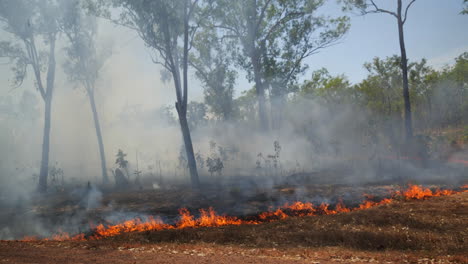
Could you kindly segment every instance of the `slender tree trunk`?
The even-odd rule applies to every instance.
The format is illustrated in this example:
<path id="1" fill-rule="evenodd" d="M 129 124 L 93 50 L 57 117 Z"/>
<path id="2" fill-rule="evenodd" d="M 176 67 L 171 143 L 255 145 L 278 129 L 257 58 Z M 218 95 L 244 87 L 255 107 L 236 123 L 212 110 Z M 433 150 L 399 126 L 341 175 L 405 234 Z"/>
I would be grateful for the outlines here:
<path id="1" fill-rule="evenodd" d="M 413 137 L 412 118 L 410 98 L 409 92 L 408 75 L 408 70 L 406 50 L 405 46 L 404 37 L 403 25 L 402 16 L 402 1 L 398 0 L 398 18 L 397 16 L 398 23 L 399 39 L 401 54 L 401 64 L 403 84 L 404 109 L 405 111 L 405 123 L 406 139 L 409 140 Z"/>
<path id="2" fill-rule="evenodd" d="M 107 173 L 106 160 L 105 156 L 104 145 L 101 132 L 100 124 L 95 102 L 94 93 L 92 90 L 87 89 L 87 91 L 93 115 L 94 122 L 99 148 L 101 163 L 102 175 L 104 184 L 108 183 L 109 181 Z"/>
<path id="3" fill-rule="evenodd" d="M 271 128 L 274 129 L 279 130 L 281 127 L 283 121 L 286 101 L 286 97 L 287 95 L 282 91 L 280 86 L 286 87 L 285 86 L 287 85 L 276 82 L 274 82 L 271 87 L 272 91 L 274 91 L 270 95 L 270 102 L 272 110 L 271 111 L 271 118 L 270 116 Z"/>
<path id="4" fill-rule="evenodd" d="M 190 132 L 186 117 L 188 96 L 188 80 L 187 76 L 188 66 L 188 15 L 187 11 L 188 3 L 185 1 L 185 7 L 184 32 L 184 41 L 183 70 L 184 81 L 183 82 L 183 94 L 182 91 L 182 87 L 179 68 L 179 59 L 176 47 L 174 50 L 171 44 L 171 37 L 168 29 L 168 25 L 164 23 L 163 28 L 165 40 L 165 44 L 167 51 L 167 61 L 170 62 L 170 70 L 173 78 L 177 101 L 176 101 L 175 105 L 178 115 L 188 160 L 188 164 L 190 172 L 192 187 L 196 190 L 199 186 L 199 180 L 196 163 L 194 156 L 194 154 Z"/>
<path id="5" fill-rule="evenodd" d="M 183 91 L 181 101 L 179 96 L 176 105 L 183 138 L 186 151 L 191 180 L 192 188 L 197 190 L 199 187 L 199 179 L 195 157 L 193 149 L 192 141 L 188 124 L 186 116 L 187 116 L 188 90 L 188 62 L 189 40 L 189 17 L 190 15 L 189 0 L 185 0 L 184 5 L 184 31 L 183 62 Z M 176 66 L 176 71 L 173 71 L 174 81 L 176 77 L 180 80 L 180 75 L 178 70 L 178 66 Z M 176 80 L 175 83 L 176 87 L 176 92 L 180 90 L 180 81 L 178 87 Z"/>
<path id="6" fill-rule="evenodd" d="M 264 84 L 262 80 L 262 71 L 260 63 L 261 63 L 260 57 L 262 53 L 260 49 L 263 47 L 258 47 L 256 43 L 257 33 L 257 16 L 256 12 L 257 8 L 257 1 L 248 1 L 246 10 L 247 10 L 248 21 L 247 22 L 247 32 L 248 36 L 244 43 L 245 50 L 248 50 L 248 54 L 250 58 L 252 64 L 256 91 L 256 95 L 258 103 L 258 113 L 260 124 L 260 128 L 265 131 L 268 130 L 268 121 L 266 109 L 265 96 L 265 88 Z"/>
<path id="7" fill-rule="evenodd" d="M 55 34 L 51 34 L 49 37 L 49 57 L 47 75 L 46 82 L 47 80 L 46 89 L 43 98 L 44 98 L 45 106 L 44 124 L 43 139 L 42 151 L 41 164 L 38 187 L 39 192 L 44 193 L 47 191 L 48 168 L 49 158 L 50 141 L 51 119 L 51 111 L 53 94 L 55 78 L 55 70 L 56 66 L 55 55 Z M 40 75 L 36 75 L 37 81 L 41 83 Z M 38 65 L 35 66 L 38 68 Z"/>
<path id="8" fill-rule="evenodd" d="M 254 75 L 256 90 L 256 95 L 258 102 L 258 111 L 261 129 L 266 131 L 267 129 L 268 131 L 268 120 L 266 110 L 265 94 L 264 87 L 263 83 L 261 79 L 260 72 L 261 72 L 259 64 L 255 55 L 253 55 L 251 59 L 252 59 L 252 63 L 253 67 Z"/>
<path id="9" fill-rule="evenodd" d="M 178 104 L 176 104 L 180 124 L 183 138 L 186 151 L 188 164 L 190 173 L 192 187 L 195 189 L 199 189 L 199 178 L 197 168 L 196 161 L 193 149 L 192 141 L 186 115 L 178 106 Z"/>
<path id="10" fill-rule="evenodd" d="M 270 117 L 270 121 L 272 130 L 274 130 L 279 129 L 280 125 L 281 115 L 281 104 L 280 100 L 281 100 L 279 95 L 275 95 L 271 97 L 270 102 L 271 106 Z"/>
<path id="11" fill-rule="evenodd" d="M 48 166 L 49 160 L 50 137 L 51 123 L 51 112 L 52 96 L 47 96 L 45 99 L 45 106 L 44 125 L 43 136 L 42 151 L 41 164 L 39 178 L 38 188 L 39 192 L 44 193 L 47 191 Z"/>

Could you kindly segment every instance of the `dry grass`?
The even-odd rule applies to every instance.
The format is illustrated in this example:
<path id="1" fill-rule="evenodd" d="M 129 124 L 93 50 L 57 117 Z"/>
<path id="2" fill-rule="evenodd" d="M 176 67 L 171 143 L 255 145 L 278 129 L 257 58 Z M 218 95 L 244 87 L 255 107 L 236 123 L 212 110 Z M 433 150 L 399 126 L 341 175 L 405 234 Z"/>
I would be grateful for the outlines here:
<path id="1" fill-rule="evenodd" d="M 0 259 L 5 263 L 173 263 L 363 263 L 468 263 L 467 247 L 468 233 L 468 192 L 456 195 L 417 201 L 401 201 L 366 210 L 340 214 L 311 217 L 294 218 L 258 225 L 229 226 L 218 228 L 206 228 L 160 231 L 156 232 L 131 233 L 102 240 L 77 242 L 71 241 L 38 241 L 30 242 L 8 241 L 0 242 Z"/>
<path id="2" fill-rule="evenodd" d="M 438 254 L 460 254 L 468 251 L 468 193 L 464 193 L 447 197 L 439 197 L 421 201 L 404 201 L 356 212 L 333 215 L 296 218 L 290 218 L 282 221 L 257 225 L 231 226 L 216 228 L 205 228 L 161 231 L 157 232 L 146 232 L 135 234 L 127 234 L 109 239 L 116 242 L 121 241 L 134 241 L 152 243 L 168 242 L 187 243 L 202 242 L 209 243 L 239 245 L 250 247 L 281 247 L 285 248 L 298 247 L 313 247 L 336 246 L 362 250 L 414 250 L 431 251 Z"/>

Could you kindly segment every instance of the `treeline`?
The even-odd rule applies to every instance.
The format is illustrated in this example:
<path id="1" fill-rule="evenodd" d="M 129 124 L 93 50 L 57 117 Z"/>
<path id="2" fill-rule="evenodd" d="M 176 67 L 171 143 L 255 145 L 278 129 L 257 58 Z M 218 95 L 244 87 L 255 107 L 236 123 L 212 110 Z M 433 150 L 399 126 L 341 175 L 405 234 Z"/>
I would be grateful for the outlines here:
<path id="1" fill-rule="evenodd" d="M 161 81 L 171 81 L 175 94 L 174 111 L 165 111 L 176 115 L 182 134 L 192 186 L 196 189 L 199 184 L 196 158 L 194 152 L 191 131 L 198 123 L 210 120 L 246 121 L 256 125 L 256 129 L 264 132 L 279 129 L 287 118 L 292 105 L 298 104 L 299 98 L 311 98 L 324 102 L 333 111 L 338 111 L 343 104 L 362 107 L 368 110 L 377 124 L 382 118 L 401 119 L 407 141 L 413 137 L 412 106 L 418 129 L 436 126 L 459 125 L 466 123 L 466 54 L 460 55 L 455 66 L 439 71 L 431 69 L 424 62 L 408 62 L 404 38 L 404 26 L 410 9 L 416 1 L 395 0 L 395 10 L 384 10 L 373 1 L 338 0 L 344 11 L 357 10 L 363 14 L 378 13 L 394 16 L 398 32 L 399 56 L 375 60 L 365 65 L 370 74 L 362 83 L 351 85 L 345 76 L 332 76 L 325 70 L 316 71 L 306 83 L 298 82 L 308 69 L 304 59 L 340 41 L 350 28 L 350 19 L 345 15 L 332 17 L 322 12 L 323 0 L 132 0 L 0 0 L 0 23 L 8 38 L 0 42 L 0 57 L 8 58 L 12 66 L 14 85 L 21 85 L 28 74 L 34 79 L 35 87 L 44 102 L 44 131 L 33 131 L 43 135 L 39 189 L 42 193 L 47 190 L 51 120 L 57 67 L 61 67 L 71 83 L 84 90 L 91 106 L 101 163 L 103 183 L 108 181 L 103 133 L 99 120 L 99 105 L 94 95 L 104 62 L 112 55 L 108 49 L 97 47 L 96 40 L 98 20 L 102 19 L 136 32 L 147 48 L 153 62 L 161 67 Z M 189 103 L 191 72 L 200 80 L 205 90 L 204 103 Z M 241 70 L 254 88 L 234 99 L 236 79 Z M 66 61 L 60 66 L 56 61 L 56 54 L 62 51 Z"/>
<path id="2" fill-rule="evenodd" d="M 344 74 L 333 76 L 324 68 L 315 71 L 302 83 L 289 90 L 285 97 L 285 105 L 280 113 L 275 109 L 269 109 L 270 119 L 279 119 L 274 114 L 282 116 L 301 100 L 313 100 L 325 107 L 339 109 L 344 105 L 357 107 L 367 110 L 375 122 L 390 120 L 403 120 L 404 110 L 404 102 L 402 94 L 402 83 L 399 63 L 401 59 L 396 55 L 391 57 L 381 58 L 375 57 L 372 62 L 363 64 L 368 72 L 367 78 L 356 84 L 352 84 Z M 414 107 L 413 114 L 415 121 L 414 125 L 417 132 L 433 129 L 442 129 L 452 127 L 462 127 L 468 124 L 468 51 L 455 58 L 453 65 L 437 69 L 428 66 L 425 58 L 418 62 L 409 62 L 409 75 L 410 97 Z M 209 124 L 215 124 L 220 121 L 230 121 L 254 123 L 258 122 L 258 114 L 255 93 L 255 88 L 244 91 L 236 99 L 231 92 L 225 100 L 232 102 L 220 108 L 219 101 L 212 100 L 214 91 L 208 88 L 205 92 L 204 102 L 191 101 L 188 105 L 188 117 L 191 127 L 195 128 Z M 163 113 L 173 125 L 176 119 L 170 106 L 166 106 Z M 273 96 L 269 89 L 266 97 L 270 103 Z M 274 108 L 275 104 L 269 104 L 268 108 Z"/>

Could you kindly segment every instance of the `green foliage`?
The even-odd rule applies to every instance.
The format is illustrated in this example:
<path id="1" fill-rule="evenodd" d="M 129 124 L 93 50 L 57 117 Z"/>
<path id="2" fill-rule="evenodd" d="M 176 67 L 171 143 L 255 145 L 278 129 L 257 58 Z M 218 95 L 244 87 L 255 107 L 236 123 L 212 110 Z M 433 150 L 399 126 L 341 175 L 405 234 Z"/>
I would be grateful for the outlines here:
<path id="1" fill-rule="evenodd" d="M 268 170 L 274 169 L 275 173 L 278 174 L 279 170 L 281 170 L 280 156 L 281 150 L 282 149 L 280 144 L 278 140 L 275 140 L 273 144 L 274 150 L 274 154 L 267 154 L 265 159 L 265 157 L 261 152 L 257 154 L 256 167 L 257 170 L 260 170 L 265 169 L 267 174 L 272 172 Z M 263 161 L 263 165 L 262 167 L 262 163 Z"/>
<path id="2" fill-rule="evenodd" d="M 54 164 L 56 165 L 52 165 L 47 169 L 49 169 L 50 185 L 58 187 L 56 186 L 62 185 L 63 187 L 64 181 L 64 173 L 63 169 L 58 166 L 58 163 Z"/>
<path id="3" fill-rule="evenodd" d="M 205 125 L 207 122 L 207 108 L 205 104 L 200 102 L 192 101 L 187 105 L 187 118 L 189 125 L 191 129 L 195 129 L 198 127 Z"/>
<path id="4" fill-rule="evenodd" d="M 94 85 L 102 68 L 104 63 L 111 53 L 111 48 L 107 46 L 104 50 L 98 51 L 95 45 L 95 39 L 97 31 L 97 25 L 96 18 L 85 13 L 82 8 L 80 0 L 70 0 L 62 3 L 61 7 L 63 11 L 63 22 L 62 29 L 68 40 L 67 46 L 64 48 L 68 59 L 63 64 L 64 71 L 68 76 L 69 80 L 81 84 L 90 93 L 94 92 Z"/>
<path id="5" fill-rule="evenodd" d="M 440 75 L 439 84 L 435 93 L 436 96 L 434 104 L 438 109 L 437 113 L 439 116 L 438 121 L 445 121 L 439 124 L 446 126 L 450 124 L 462 125 L 468 123 L 468 52 L 465 52 L 455 59 L 455 65 L 444 69 Z"/>
<path id="6" fill-rule="evenodd" d="M 0 3 L 0 16 L 2 19 L 3 25 L 3 29 L 8 32 L 15 35 L 20 39 L 26 39 L 30 37 L 33 32 L 39 32 L 40 28 L 41 20 L 43 19 L 38 12 L 39 2 L 35 0 L 2 0 Z"/>
<path id="7" fill-rule="evenodd" d="M 343 36 L 349 28 L 349 21 L 347 17 L 331 18 L 319 15 L 317 10 L 324 4 L 324 0 L 292 0 L 288 1 L 278 0 L 244 0 L 240 1 L 218 0 L 214 9 L 212 26 L 216 28 L 221 35 L 232 42 L 232 54 L 238 65 L 246 71 L 248 80 L 255 82 L 256 96 L 259 102 L 258 107 L 259 119 L 264 130 L 268 125 L 265 108 L 263 101 L 265 90 L 270 89 L 270 96 L 284 98 L 294 90 L 298 76 L 306 70 L 307 66 L 303 64 L 303 60 L 316 52 L 333 44 Z M 285 100 L 273 100 L 279 103 Z"/>
<path id="8" fill-rule="evenodd" d="M 205 164 L 205 162 L 202 154 L 198 151 L 195 155 L 195 160 L 196 158 L 198 168 L 203 169 Z"/>
<path id="9" fill-rule="evenodd" d="M 219 145 L 217 149 L 217 144 L 213 141 L 209 141 L 210 147 L 210 155 L 206 160 L 206 165 L 212 177 L 213 173 L 217 173 L 219 177 L 222 173 L 223 168 L 224 170 L 224 165 L 223 161 L 226 161 L 226 155 L 223 155 L 223 148 Z"/>
<path id="10" fill-rule="evenodd" d="M 11 83 L 15 86 L 20 86 L 23 82 L 26 77 L 27 71 L 27 67 L 29 63 L 29 60 L 23 49 L 20 47 L 19 43 L 14 43 L 7 41 L 0 41 L 0 57 L 7 58 L 12 66 L 11 65 L 11 70 L 14 76 Z"/>
<path id="11" fill-rule="evenodd" d="M 311 78 L 303 83 L 294 98 L 298 99 L 302 97 L 321 101 L 332 112 L 340 111 L 340 107 L 344 105 L 367 109 L 369 114 L 366 126 L 375 134 L 380 128 L 388 131 L 393 130 L 390 134 L 397 136 L 400 132 L 401 127 L 387 124 L 396 124 L 388 121 L 402 120 L 403 114 L 403 108 L 402 81 L 399 55 L 385 58 L 375 58 L 370 62 L 364 65 L 368 72 L 368 76 L 358 84 L 352 86 L 343 75 L 331 76 L 326 69 L 321 69 L 312 73 Z M 452 126 L 459 127 L 468 123 L 468 68 L 468 53 L 463 53 L 455 59 L 455 65 L 441 70 L 435 70 L 428 66 L 426 60 L 408 63 L 409 77 L 409 89 L 413 112 L 414 126 L 419 130 Z M 299 100 L 292 100 L 291 104 L 297 104 Z"/>
<path id="12" fill-rule="evenodd" d="M 326 103 L 333 104 L 338 104 L 349 103 L 353 98 L 353 91 L 351 85 L 347 79 L 344 75 L 332 76 L 329 73 L 324 67 L 312 73 L 311 80 L 305 82 L 300 88 L 299 94 L 304 97 L 309 98 L 318 98 L 323 99 Z"/>
<path id="13" fill-rule="evenodd" d="M 54 71 L 55 63 L 53 67 L 46 66 L 49 62 L 54 62 L 49 60 L 50 54 L 51 43 L 54 42 L 62 23 L 59 6 L 60 1 L 22 0 L 2 0 L 0 3 L 0 25 L 5 32 L 7 32 L 13 36 L 12 41 L 0 41 L 0 57 L 8 58 L 11 65 L 11 69 L 14 75 L 12 83 L 15 86 L 20 86 L 27 75 L 27 68 L 30 64 L 33 68 L 37 87 L 44 99 L 46 93 L 41 74 L 49 70 Z M 37 45 L 41 41 L 44 45 Z"/>
<path id="14" fill-rule="evenodd" d="M 208 157 L 206 161 L 206 166 L 208 167 L 208 171 L 209 171 L 212 177 L 213 173 L 218 173 L 219 177 L 222 173 L 222 171 L 224 167 L 224 165 L 220 158 L 219 157 L 211 158 L 213 157 Z"/>
<path id="15" fill-rule="evenodd" d="M 232 62 L 228 55 L 226 56 L 228 45 L 216 36 L 215 30 L 205 29 L 196 36 L 193 44 L 195 49 L 190 59 L 190 64 L 196 71 L 195 75 L 202 83 L 204 87 L 205 102 L 209 107 L 212 114 L 218 119 L 228 120 L 232 118 L 234 109 L 233 104 L 234 86 L 236 77 L 236 73 L 232 68 Z"/>
<path id="16" fill-rule="evenodd" d="M 384 59 L 376 58 L 370 63 L 366 63 L 364 66 L 369 73 L 368 77 L 357 86 L 357 91 L 363 95 L 363 103 L 372 111 L 376 113 L 388 116 L 397 115 L 401 115 L 403 109 L 402 82 L 401 72 L 399 64 L 399 56 L 394 56 Z"/>
<path id="17" fill-rule="evenodd" d="M 370 63 L 364 65 L 369 73 L 368 77 L 356 86 L 356 90 L 359 94 L 362 103 L 375 113 L 381 114 L 385 116 L 402 116 L 404 103 L 402 92 L 402 81 L 400 65 L 400 57 L 396 56 L 392 56 L 384 59 L 376 58 Z M 436 77 L 436 72 L 426 65 L 426 61 L 424 59 L 419 62 L 409 63 L 408 67 L 409 71 L 409 77 L 410 97 L 415 110 L 425 102 L 431 94 L 433 89 L 430 84 L 434 82 Z"/>
<path id="18" fill-rule="evenodd" d="M 128 165 L 128 161 L 124 158 L 127 156 L 121 149 L 119 149 L 117 154 L 116 155 L 117 159 L 116 157 L 115 165 L 116 164 L 122 169 L 127 170 Z"/>
<path id="19" fill-rule="evenodd" d="M 467 88 L 468 84 L 468 52 L 465 52 L 459 56 L 455 59 L 456 63 L 449 74 L 449 78 L 450 77 L 456 81 L 457 83 L 465 88 Z"/>
<path id="20" fill-rule="evenodd" d="M 234 100 L 235 108 L 237 112 L 236 115 L 237 115 L 237 119 L 245 121 L 250 120 L 256 120 L 257 118 L 256 96 L 256 92 L 255 87 L 251 89 L 241 92 L 241 96 L 240 96 Z"/>

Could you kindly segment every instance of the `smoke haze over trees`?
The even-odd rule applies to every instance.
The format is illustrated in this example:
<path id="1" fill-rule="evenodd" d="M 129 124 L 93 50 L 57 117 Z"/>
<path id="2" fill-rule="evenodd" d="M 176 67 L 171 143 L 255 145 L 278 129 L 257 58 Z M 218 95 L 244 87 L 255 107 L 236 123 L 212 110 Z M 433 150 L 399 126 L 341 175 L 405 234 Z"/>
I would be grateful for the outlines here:
<path id="1" fill-rule="evenodd" d="M 443 65 L 434 65 L 432 53 L 425 59 L 414 55 L 415 40 L 408 29 L 420 17 L 415 14 L 425 7 L 423 1 L 392 0 L 393 7 L 400 5 L 395 14 L 391 5 L 382 1 L 346 1 L 296 0 L 287 1 L 251 0 L 236 1 L 208 0 L 147 1 L 143 0 L 0 0 L 0 84 L 0 119 L 1 135 L 0 186 L 7 192 L 28 193 L 38 189 L 44 193 L 60 188 L 50 182 L 51 173 L 63 168 L 64 182 L 79 184 L 85 182 L 113 185 L 114 158 L 120 149 L 127 154 L 129 182 L 135 182 L 140 175 L 154 181 L 188 181 L 195 189 L 214 178 L 226 179 L 234 175 L 249 176 L 283 175 L 347 165 L 353 168 L 348 177 L 380 177 L 393 174 L 381 166 L 381 159 L 397 156 L 428 159 L 443 162 L 466 155 L 468 115 L 468 47 L 457 49 Z M 351 56 L 358 51 L 347 47 L 348 37 L 352 39 L 353 24 L 360 12 L 365 13 L 364 19 L 381 19 L 368 13 L 382 12 L 396 17 L 395 32 L 405 26 L 405 42 L 396 34 L 382 33 L 382 38 L 392 37 L 387 46 L 398 48 L 391 55 L 372 50 L 370 60 L 353 62 L 350 72 L 338 72 L 324 66 L 331 61 L 322 58 L 331 52 L 344 49 Z M 461 1 L 453 15 L 466 20 L 466 1 Z M 408 164 L 408 171 L 426 170 L 425 164 Z M 351 72 L 361 68 L 363 77 L 358 80 Z M 281 147 L 281 155 L 275 156 L 276 141 Z M 346 62 L 344 57 L 333 61 L 338 65 Z M 421 47 L 432 44 L 417 42 Z"/>

